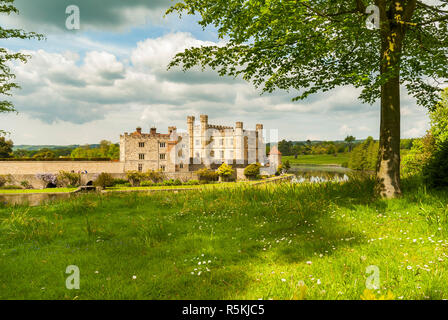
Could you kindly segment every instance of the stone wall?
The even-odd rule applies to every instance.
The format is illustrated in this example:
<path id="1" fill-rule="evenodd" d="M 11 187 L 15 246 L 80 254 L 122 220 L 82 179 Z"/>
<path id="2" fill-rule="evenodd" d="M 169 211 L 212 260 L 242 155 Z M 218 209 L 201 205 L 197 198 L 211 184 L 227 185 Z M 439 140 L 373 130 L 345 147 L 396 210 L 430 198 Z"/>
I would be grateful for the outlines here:
<path id="1" fill-rule="evenodd" d="M 22 175 L 29 174 L 34 175 L 40 173 L 51 173 L 56 174 L 60 171 L 72 171 L 76 172 L 81 171 L 87 171 L 87 173 L 100 173 L 104 172 L 109 173 L 124 173 L 124 165 L 122 162 L 106 161 L 0 161 L 0 175 Z"/>

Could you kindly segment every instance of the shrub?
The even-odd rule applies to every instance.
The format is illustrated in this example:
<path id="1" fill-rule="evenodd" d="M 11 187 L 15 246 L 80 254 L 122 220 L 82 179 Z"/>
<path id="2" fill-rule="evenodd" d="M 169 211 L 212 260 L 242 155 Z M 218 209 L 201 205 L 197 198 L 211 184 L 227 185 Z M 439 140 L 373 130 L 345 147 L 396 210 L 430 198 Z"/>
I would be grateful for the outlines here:
<path id="1" fill-rule="evenodd" d="M 33 187 L 28 181 L 24 180 L 25 181 L 21 181 L 20 184 L 24 189 L 33 189 Z"/>
<path id="2" fill-rule="evenodd" d="M 0 187 L 2 187 L 6 184 L 7 180 L 7 179 L 4 175 L 0 175 Z"/>
<path id="3" fill-rule="evenodd" d="M 261 165 L 259 163 L 255 163 L 247 166 L 244 170 L 244 175 L 248 178 L 253 179 L 259 177 L 260 173 L 260 169 Z"/>
<path id="4" fill-rule="evenodd" d="M 146 178 L 156 183 L 164 180 L 164 176 L 163 172 L 159 171 L 150 170 L 146 172 Z"/>
<path id="5" fill-rule="evenodd" d="M 170 180 L 166 180 L 161 183 L 161 185 L 166 186 L 175 186 L 182 185 L 182 182 L 178 179 L 175 180 L 171 179 Z"/>
<path id="6" fill-rule="evenodd" d="M 201 181 L 215 181 L 217 180 L 219 176 L 218 173 L 210 169 L 206 168 L 203 168 L 196 171 L 196 173 Z"/>
<path id="7" fill-rule="evenodd" d="M 57 181 L 64 186 L 79 186 L 80 184 L 81 178 L 80 174 L 72 172 L 63 171 L 59 171 L 59 173 L 57 176 Z"/>
<path id="8" fill-rule="evenodd" d="M 185 185 L 198 185 L 200 184 L 199 180 L 190 180 L 186 182 Z"/>
<path id="9" fill-rule="evenodd" d="M 231 166 L 226 163 L 224 163 L 218 168 L 217 173 L 218 175 L 225 180 L 228 180 L 234 173 L 234 171 Z"/>
<path id="10" fill-rule="evenodd" d="M 100 187 L 104 188 L 113 186 L 113 177 L 108 173 L 104 173 L 104 172 L 100 174 L 94 182 L 94 186 Z"/>
<path id="11" fill-rule="evenodd" d="M 57 179 L 56 175 L 55 175 L 51 173 L 38 173 L 40 174 L 36 174 L 36 178 L 37 178 L 43 181 L 48 184 L 51 184 L 55 186 L 57 185 Z"/>
<path id="12" fill-rule="evenodd" d="M 128 171 L 127 173 L 126 171 L 126 176 L 131 185 L 131 186 L 136 187 L 134 186 L 139 186 L 141 182 L 146 180 L 147 179 L 145 173 L 137 171 Z"/>
<path id="13" fill-rule="evenodd" d="M 114 187 L 120 188 L 127 187 L 131 187 L 131 184 L 129 182 L 125 182 L 127 183 L 119 184 L 114 185 Z"/>
<path id="14" fill-rule="evenodd" d="M 291 167 L 290 162 L 289 160 L 286 160 L 283 166 L 286 171 L 287 173 L 288 171 Z"/>
<path id="15" fill-rule="evenodd" d="M 423 169 L 423 175 L 425 183 L 430 187 L 435 188 L 448 187 L 448 140 L 445 140 L 438 148 L 431 157 L 428 162 Z"/>
<path id="16" fill-rule="evenodd" d="M 280 164 L 277 169 L 276 174 L 275 172 L 275 176 L 278 176 L 282 174 L 280 173 L 282 173 L 284 169 L 283 170 L 283 166 L 284 165 Z"/>
<path id="17" fill-rule="evenodd" d="M 413 175 L 422 173 L 423 168 L 426 166 L 435 150 L 435 140 L 432 134 L 428 132 L 423 138 L 414 140 L 411 149 L 408 154 L 403 157 L 402 164 L 402 173 L 406 175 Z"/>
<path id="18" fill-rule="evenodd" d="M 128 182 L 128 180 L 124 179 L 113 179 L 113 183 L 112 181 L 113 186 L 122 185 L 127 184 Z"/>
<path id="19" fill-rule="evenodd" d="M 145 180 L 147 181 L 142 181 L 140 184 L 141 187 L 150 187 L 155 185 L 156 184 L 152 181 Z"/>
<path id="20" fill-rule="evenodd" d="M 356 170 L 375 170 L 378 156 L 379 143 L 374 141 L 373 137 L 368 137 L 364 142 L 354 148 L 351 153 L 349 162 L 348 164 L 349 168 Z"/>

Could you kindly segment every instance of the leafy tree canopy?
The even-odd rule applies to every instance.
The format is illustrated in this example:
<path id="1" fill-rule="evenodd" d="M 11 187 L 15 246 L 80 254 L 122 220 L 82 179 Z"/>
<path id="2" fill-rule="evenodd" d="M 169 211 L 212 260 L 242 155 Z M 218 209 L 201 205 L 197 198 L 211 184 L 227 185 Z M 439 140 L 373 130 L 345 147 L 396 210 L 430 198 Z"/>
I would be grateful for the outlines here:
<path id="1" fill-rule="evenodd" d="M 364 101 L 372 103 L 380 97 L 380 87 L 397 71 L 391 67 L 388 72 L 380 72 L 382 33 L 394 38 L 393 29 L 399 27 L 406 30 L 405 39 L 390 39 L 389 56 L 385 55 L 383 59 L 390 59 L 399 44 L 402 49 L 400 67 L 400 81 L 418 100 L 421 105 L 430 107 L 438 100 L 441 80 L 448 78 L 448 31 L 447 27 L 448 13 L 448 2 L 444 0 L 438 5 L 428 5 L 424 1 L 408 0 L 377 0 L 373 2 L 380 7 L 381 29 L 373 30 L 366 27 L 366 20 L 370 13 L 365 13 L 370 1 L 360 0 L 289 0 L 285 1 L 265 0 L 185 0 L 168 9 L 168 13 L 175 11 L 180 13 L 199 14 L 202 18 L 198 23 L 204 27 L 211 25 L 217 28 L 219 37 L 226 40 L 224 45 L 190 48 L 176 55 L 169 67 L 182 64 L 184 71 L 196 65 L 208 66 L 219 71 L 219 75 L 238 75 L 269 92 L 278 89 L 296 89 L 300 92 L 295 99 L 302 99 L 313 93 L 329 90 L 342 85 L 351 85 L 363 89 L 360 98 Z"/>
<path id="2" fill-rule="evenodd" d="M 0 113 L 5 112 L 11 112 L 15 111 L 14 105 L 11 101 L 3 100 L 1 98 L 3 96 L 11 96 L 11 90 L 15 88 L 21 88 L 15 81 L 14 83 L 15 76 L 12 72 L 10 66 L 10 62 L 17 60 L 26 63 L 30 56 L 17 52 L 11 52 L 10 50 L 0 47 Z M 0 24 L 0 39 L 8 39 L 12 38 L 27 39 L 37 39 L 41 40 L 45 38 L 43 35 L 32 32 L 26 32 L 21 29 L 17 29 L 3 28 Z M 13 5 L 14 0 L 0 0 L 0 14 L 5 14 L 7 15 L 19 13 L 18 9 Z"/>

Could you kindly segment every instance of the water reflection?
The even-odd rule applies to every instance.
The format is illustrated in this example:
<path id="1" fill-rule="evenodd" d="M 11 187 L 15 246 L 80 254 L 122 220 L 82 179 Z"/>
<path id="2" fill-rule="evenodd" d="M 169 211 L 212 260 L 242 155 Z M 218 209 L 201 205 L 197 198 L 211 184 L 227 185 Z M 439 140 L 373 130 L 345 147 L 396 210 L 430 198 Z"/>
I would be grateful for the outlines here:
<path id="1" fill-rule="evenodd" d="M 26 205 L 35 206 L 43 204 L 47 202 L 64 199 L 67 199 L 74 195 L 69 193 L 32 193 L 28 194 L 0 194 L 0 204 L 5 205 Z"/>
<path id="2" fill-rule="evenodd" d="M 323 166 L 301 165 L 291 166 L 290 172 L 295 174 L 295 176 L 292 180 L 293 183 L 302 183 L 306 182 L 317 183 L 330 182 L 328 181 L 339 182 L 349 181 L 349 174 L 353 174 L 352 170 L 347 168 L 335 166 Z"/>

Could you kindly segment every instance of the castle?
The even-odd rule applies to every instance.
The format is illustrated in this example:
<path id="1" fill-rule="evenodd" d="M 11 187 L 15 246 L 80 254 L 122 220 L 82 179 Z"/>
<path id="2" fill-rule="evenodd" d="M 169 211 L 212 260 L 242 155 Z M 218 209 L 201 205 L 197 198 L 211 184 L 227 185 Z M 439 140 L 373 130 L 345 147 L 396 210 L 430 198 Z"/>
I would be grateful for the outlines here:
<path id="1" fill-rule="evenodd" d="M 224 162 L 231 165 L 235 170 L 235 179 L 244 179 L 244 168 L 249 164 L 259 162 L 262 166 L 260 171 L 262 175 L 273 175 L 281 163 L 281 154 L 275 146 L 271 150 L 269 157 L 266 157 L 266 146 L 264 141 L 262 124 L 257 124 L 254 130 L 244 129 L 242 122 L 236 122 L 234 127 L 209 124 L 207 115 L 201 115 L 197 124 L 194 116 L 187 117 L 187 132 L 179 132 L 175 126 L 168 127 L 168 133 L 164 134 L 157 132 L 156 128 L 152 128 L 145 134 L 139 126 L 135 132 L 120 134 L 120 161 L 72 161 L 68 159 L 63 159 L 52 161 L 23 161 L 11 159 L 13 161 L 0 161 L 0 175 L 7 175 L 12 179 L 12 183 L 17 185 L 26 180 L 35 188 L 42 188 L 47 186 L 36 176 L 43 173 L 57 174 L 61 171 L 82 172 L 81 179 L 83 184 L 91 184 L 101 172 L 110 173 L 114 178 L 126 178 L 126 172 L 131 171 L 145 172 L 149 170 L 162 171 L 167 179 L 179 179 L 184 181 L 198 178 L 196 171 L 202 168 L 216 169 Z"/>
<path id="2" fill-rule="evenodd" d="M 263 124 L 257 124 L 255 130 L 244 129 L 242 122 L 236 122 L 235 127 L 214 125 L 208 123 L 208 115 L 201 115 L 197 125 L 194 116 L 187 117 L 187 132 L 178 132 L 176 127 L 168 127 L 168 134 L 157 133 L 156 128 L 151 128 L 149 133 L 143 133 L 139 126 L 134 133 L 125 133 L 120 136 L 120 160 L 124 165 L 124 170 L 129 171 L 133 170 L 137 171 L 158 170 L 169 173 L 180 172 L 191 172 L 206 167 L 214 169 L 225 162 L 236 168 L 243 168 L 249 164 L 257 162 L 263 165 L 267 164 L 266 149 L 263 137 Z"/>

